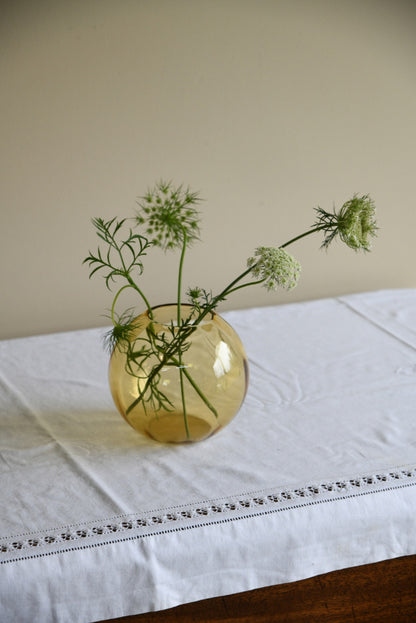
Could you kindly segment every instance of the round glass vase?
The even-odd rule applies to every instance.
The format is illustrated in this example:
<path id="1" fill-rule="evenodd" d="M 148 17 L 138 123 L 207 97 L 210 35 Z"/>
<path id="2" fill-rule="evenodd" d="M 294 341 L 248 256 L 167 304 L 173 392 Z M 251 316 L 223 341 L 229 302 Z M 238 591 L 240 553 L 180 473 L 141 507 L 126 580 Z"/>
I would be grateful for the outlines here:
<path id="1" fill-rule="evenodd" d="M 163 350 L 144 359 L 140 356 L 135 363 L 134 356 L 142 347 L 149 348 L 149 334 L 158 346 L 163 345 L 168 348 L 177 335 L 177 306 L 173 304 L 152 308 L 152 320 L 148 310 L 136 318 L 132 323 L 136 328 L 131 334 L 128 341 L 115 346 L 109 363 L 109 383 L 113 399 L 119 412 L 134 429 L 160 442 L 169 443 L 196 442 L 207 438 L 228 424 L 237 413 L 245 397 L 248 384 L 248 363 L 242 343 L 233 328 L 216 313 L 211 312 L 198 324 L 193 326 L 191 321 L 181 354 L 165 358 Z M 163 406 L 150 400 L 149 377 L 157 365 L 157 377 L 153 376 L 157 391 L 163 395 Z M 181 305 L 181 318 L 187 320 L 193 308 L 188 305 Z"/>

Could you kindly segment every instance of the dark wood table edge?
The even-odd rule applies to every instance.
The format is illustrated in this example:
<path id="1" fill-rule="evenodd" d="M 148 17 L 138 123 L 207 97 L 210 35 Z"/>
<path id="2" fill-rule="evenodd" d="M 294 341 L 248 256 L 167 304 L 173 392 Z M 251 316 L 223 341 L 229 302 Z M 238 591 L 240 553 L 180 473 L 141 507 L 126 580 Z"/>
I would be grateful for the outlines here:
<path id="1" fill-rule="evenodd" d="M 324 622 L 341 623 L 416 623 L 416 554 L 346 569 L 339 570 L 294 582 L 261 588 L 241 593 L 184 604 L 170 609 L 107 620 L 106 623 L 210 623 L 214 622 L 235 623 L 320 623 Z"/>

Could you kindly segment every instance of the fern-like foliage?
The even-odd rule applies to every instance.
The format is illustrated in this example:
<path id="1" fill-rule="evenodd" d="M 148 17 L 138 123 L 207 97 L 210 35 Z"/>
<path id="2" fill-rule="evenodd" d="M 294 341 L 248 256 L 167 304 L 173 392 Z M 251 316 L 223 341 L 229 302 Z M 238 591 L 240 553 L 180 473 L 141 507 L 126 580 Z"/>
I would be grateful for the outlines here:
<path id="1" fill-rule="evenodd" d="M 106 250 L 104 253 L 99 246 L 95 254 L 90 252 L 83 262 L 88 264 L 90 269 L 90 278 L 99 271 L 103 271 L 104 276 L 107 288 L 111 290 L 112 283 L 119 277 L 125 278 L 130 281 L 131 272 L 136 269 L 140 276 L 143 272 L 143 265 L 142 258 L 152 244 L 147 238 L 140 234 L 133 232 L 132 228 L 126 228 L 127 219 L 125 218 L 118 220 L 116 217 L 106 221 L 101 218 L 95 218 L 91 220 L 95 228 L 98 236 L 106 245 Z"/>

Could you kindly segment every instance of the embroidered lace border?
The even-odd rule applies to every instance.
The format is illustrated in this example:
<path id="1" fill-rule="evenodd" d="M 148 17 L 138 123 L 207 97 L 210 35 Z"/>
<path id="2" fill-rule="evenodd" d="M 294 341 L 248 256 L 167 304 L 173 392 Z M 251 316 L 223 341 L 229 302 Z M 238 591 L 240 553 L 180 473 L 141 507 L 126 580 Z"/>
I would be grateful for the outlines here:
<path id="1" fill-rule="evenodd" d="M 133 515 L 122 515 L 98 522 L 81 523 L 48 530 L 43 533 L 35 532 L 22 534 L 7 538 L 0 539 L 0 564 L 28 558 L 55 554 L 61 552 L 92 547 L 147 537 L 152 535 L 194 528 L 273 513 L 306 506 L 323 503 L 416 485 L 416 466 L 410 468 L 395 470 L 382 474 L 369 475 L 350 479 L 312 484 L 299 488 L 290 488 L 274 491 L 262 491 L 255 494 L 245 494 L 232 498 L 212 500 L 196 505 L 185 505 Z"/>

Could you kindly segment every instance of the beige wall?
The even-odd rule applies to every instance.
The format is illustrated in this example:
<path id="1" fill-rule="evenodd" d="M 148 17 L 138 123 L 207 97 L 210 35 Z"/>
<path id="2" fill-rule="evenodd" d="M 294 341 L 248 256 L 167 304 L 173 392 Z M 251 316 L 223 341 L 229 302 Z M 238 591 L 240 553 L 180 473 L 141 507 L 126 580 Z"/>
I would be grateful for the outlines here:
<path id="1" fill-rule="evenodd" d="M 312 224 L 314 205 L 331 209 L 356 193 L 370 193 L 377 203 L 380 233 L 371 255 L 355 254 L 338 243 L 327 253 L 319 251 L 320 238 L 306 239 L 290 249 L 303 265 L 302 279 L 296 291 L 271 294 L 260 288 L 242 291 L 222 307 L 227 308 L 281 303 L 372 289 L 416 286 L 413 240 L 416 229 L 415 202 L 416 104 L 416 3 L 399 0 L 87 0 L 9 0 L 2 3 L 0 30 L 0 119 L 1 315 L 0 338 L 102 325 L 111 298 L 100 278 L 90 282 L 81 261 L 96 244 L 90 221 L 91 216 L 131 215 L 137 197 L 162 176 L 201 190 L 203 197 L 203 243 L 193 248 L 187 258 L 184 282 L 216 291 L 240 271 L 256 246 L 280 244 Z M 143 286 L 154 305 L 174 299 L 175 259 L 156 252 L 145 271 Z"/>

